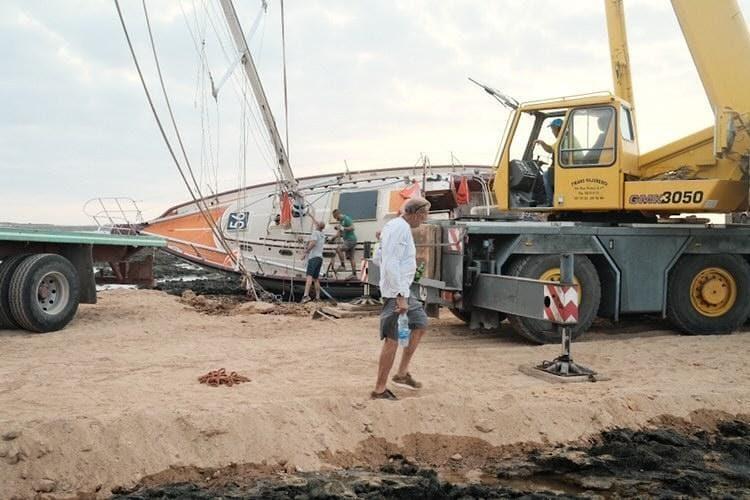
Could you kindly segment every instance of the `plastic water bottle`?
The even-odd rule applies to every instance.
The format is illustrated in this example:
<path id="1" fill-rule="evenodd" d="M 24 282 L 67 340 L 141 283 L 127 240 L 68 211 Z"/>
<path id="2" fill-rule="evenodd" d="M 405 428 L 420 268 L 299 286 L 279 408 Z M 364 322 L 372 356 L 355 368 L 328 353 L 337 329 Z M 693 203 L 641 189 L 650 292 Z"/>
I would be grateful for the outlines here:
<path id="1" fill-rule="evenodd" d="M 399 314 L 398 323 L 398 342 L 401 347 L 407 347 L 409 343 L 410 339 L 410 331 L 408 323 L 408 318 L 406 313 Z"/>

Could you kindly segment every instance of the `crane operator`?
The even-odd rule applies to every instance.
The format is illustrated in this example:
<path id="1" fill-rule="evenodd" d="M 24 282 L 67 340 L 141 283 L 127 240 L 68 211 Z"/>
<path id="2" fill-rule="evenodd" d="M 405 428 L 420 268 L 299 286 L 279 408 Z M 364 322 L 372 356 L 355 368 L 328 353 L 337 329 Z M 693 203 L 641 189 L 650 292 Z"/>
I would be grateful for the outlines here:
<path id="1" fill-rule="evenodd" d="M 554 170 L 553 166 L 554 162 L 553 161 L 542 174 L 546 197 L 546 206 L 553 206 L 554 188 Z M 557 141 L 559 137 L 563 122 L 563 120 L 559 118 L 554 118 L 548 126 Z M 539 145 L 544 151 L 551 155 L 554 153 L 554 147 L 539 138 L 533 142 Z"/>

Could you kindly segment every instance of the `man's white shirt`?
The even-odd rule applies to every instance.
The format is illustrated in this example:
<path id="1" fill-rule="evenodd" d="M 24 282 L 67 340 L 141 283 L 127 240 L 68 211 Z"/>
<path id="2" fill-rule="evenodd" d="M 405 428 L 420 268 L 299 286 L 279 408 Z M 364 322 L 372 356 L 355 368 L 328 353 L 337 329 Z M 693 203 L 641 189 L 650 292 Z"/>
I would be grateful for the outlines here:
<path id="1" fill-rule="evenodd" d="M 386 298 L 396 297 L 399 293 L 405 297 L 409 297 L 409 290 L 416 272 L 416 250 L 410 226 L 402 217 L 397 217 L 386 224 L 381 233 L 380 245 L 373 260 L 380 266 L 380 279 L 379 283 L 381 295 Z"/>

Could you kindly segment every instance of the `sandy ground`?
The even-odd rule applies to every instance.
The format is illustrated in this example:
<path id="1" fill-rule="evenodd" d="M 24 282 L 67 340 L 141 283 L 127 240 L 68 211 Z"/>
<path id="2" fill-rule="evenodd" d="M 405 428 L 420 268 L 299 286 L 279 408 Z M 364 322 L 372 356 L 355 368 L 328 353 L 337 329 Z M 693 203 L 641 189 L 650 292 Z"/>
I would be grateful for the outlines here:
<path id="1" fill-rule="evenodd" d="M 175 466 L 219 467 L 234 463 L 279 463 L 306 470 L 330 467 L 325 458 L 333 453 L 358 450 L 374 437 L 404 445 L 404 437 L 418 433 L 465 437 L 495 446 L 527 442 L 560 442 L 574 440 L 614 426 L 640 427 L 662 414 L 683 417 L 698 409 L 722 410 L 734 414 L 750 409 L 750 334 L 741 332 L 732 335 L 685 337 L 663 329 L 661 322 L 630 322 L 618 327 L 601 324 L 574 345 L 574 359 L 611 377 L 610 381 L 555 385 L 520 373 L 517 367 L 556 357 L 559 346 L 530 346 L 517 339 L 506 326 L 498 332 L 474 334 L 449 314 L 436 321 L 413 361 L 412 374 L 426 385 L 420 392 L 396 389 L 400 402 L 369 401 L 380 344 L 377 339 L 377 318 L 314 321 L 294 315 L 205 315 L 162 292 L 115 290 L 100 293 L 100 303 L 81 307 L 75 320 L 64 331 L 42 335 L 0 330 L 0 498 L 27 497 L 44 490 L 60 496 L 88 491 L 105 497 L 113 486 L 135 484 L 141 477 Z M 197 377 L 219 367 L 248 376 L 252 381 L 237 386 L 212 388 L 198 383 Z"/>

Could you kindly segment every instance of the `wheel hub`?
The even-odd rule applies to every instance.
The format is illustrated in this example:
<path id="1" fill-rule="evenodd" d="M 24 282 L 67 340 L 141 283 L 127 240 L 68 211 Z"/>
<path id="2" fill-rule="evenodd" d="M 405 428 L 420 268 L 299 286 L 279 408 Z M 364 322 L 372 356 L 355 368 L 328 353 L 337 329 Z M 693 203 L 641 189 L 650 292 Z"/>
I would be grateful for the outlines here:
<path id="1" fill-rule="evenodd" d="M 550 268 L 537 278 L 541 281 L 561 282 L 561 273 L 560 268 Z M 580 287 L 580 283 L 577 277 L 574 276 L 574 284 L 579 285 L 579 296 L 582 295 L 582 291 Z"/>
<path id="2" fill-rule="evenodd" d="M 54 271 L 45 274 L 37 284 L 37 299 L 40 309 L 47 314 L 56 314 L 65 308 L 69 298 L 69 284 L 65 276 L 61 273 Z"/>
<path id="3" fill-rule="evenodd" d="M 737 287 L 736 282 L 732 275 L 724 269 L 720 268 L 706 268 L 698 273 L 694 278 L 691 284 L 690 296 L 693 307 L 701 314 L 708 317 L 717 317 L 726 314 L 735 305 L 737 294 Z"/>

